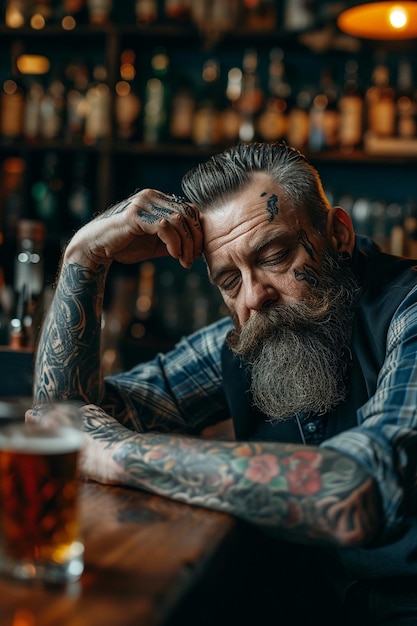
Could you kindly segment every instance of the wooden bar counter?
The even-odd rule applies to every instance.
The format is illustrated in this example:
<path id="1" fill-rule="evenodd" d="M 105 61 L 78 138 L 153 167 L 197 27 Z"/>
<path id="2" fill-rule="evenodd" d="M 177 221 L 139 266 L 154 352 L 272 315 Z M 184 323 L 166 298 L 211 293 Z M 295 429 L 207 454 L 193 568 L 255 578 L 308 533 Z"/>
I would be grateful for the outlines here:
<path id="1" fill-rule="evenodd" d="M 81 483 L 80 513 L 85 545 L 85 570 L 80 581 L 63 588 L 46 588 L 38 584 L 16 582 L 4 577 L 0 578 L 0 626 L 152 626 L 166 624 L 188 624 L 186 614 L 180 607 L 190 607 L 190 623 L 202 623 L 197 614 L 199 606 L 197 589 L 206 587 L 208 591 L 216 578 L 215 571 L 233 543 L 237 522 L 228 515 L 182 504 L 150 494 L 126 488 L 104 486 L 93 483 Z"/>

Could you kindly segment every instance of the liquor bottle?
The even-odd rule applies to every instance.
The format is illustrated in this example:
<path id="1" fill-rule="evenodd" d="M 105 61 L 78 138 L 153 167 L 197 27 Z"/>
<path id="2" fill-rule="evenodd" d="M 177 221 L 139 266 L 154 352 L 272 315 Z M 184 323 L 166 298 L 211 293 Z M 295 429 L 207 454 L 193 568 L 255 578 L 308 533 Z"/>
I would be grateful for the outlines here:
<path id="1" fill-rule="evenodd" d="M 87 91 L 89 84 L 89 75 L 87 66 L 80 62 L 70 63 L 65 69 L 65 75 L 68 82 L 68 86 L 66 98 L 66 139 L 70 141 L 79 141 L 83 140 L 85 133 L 85 124 L 89 106 L 87 102 Z"/>
<path id="2" fill-rule="evenodd" d="M 96 65 L 93 70 L 93 81 L 89 86 L 86 93 L 87 113 L 85 123 L 85 129 L 84 142 L 88 145 L 93 145 L 104 140 L 110 136 L 111 132 L 111 98 L 110 89 L 107 83 L 107 68 L 103 65 Z"/>
<path id="3" fill-rule="evenodd" d="M 274 0 L 243 0 L 243 14 L 242 18 L 244 27 L 256 30 L 264 30 L 273 29 L 276 25 L 276 21 L 277 17 L 276 12 L 276 4 Z"/>
<path id="4" fill-rule="evenodd" d="M 87 0 L 87 7 L 89 18 L 90 23 L 94 25 L 102 25 L 108 23 L 110 20 L 112 8 L 112 0 Z"/>
<path id="5" fill-rule="evenodd" d="M 66 103 L 65 94 L 65 86 L 61 80 L 54 78 L 51 81 L 43 95 L 40 104 L 40 111 L 39 132 L 40 138 L 49 140 L 60 138 L 63 134 Z"/>
<path id="6" fill-rule="evenodd" d="M 196 105 L 196 101 L 193 92 L 192 87 L 186 77 L 179 78 L 178 87 L 173 96 L 171 105 L 170 122 L 170 135 L 172 139 L 178 142 L 191 142 L 193 127 L 193 121 Z"/>
<path id="7" fill-rule="evenodd" d="M 233 30 L 240 21 L 242 6 L 241 0 L 201 0 L 197 1 L 191 0 L 191 20 L 203 37 L 208 47 L 215 45 L 224 34 Z"/>
<path id="8" fill-rule="evenodd" d="M 416 136 L 417 132 L 417 102 L 414 94 L 411 63 L 408 59 L 401 59 L 398 64 L 397 86 L 396 93 L 396 125 L 395 123 L 396 136 L 404 138 L 412 138 Z"/>
<path id="9" fill-rule="evenodd" d="M 136 0 L 135 5 L 135 10 L 136 20 L 139 25 L 146 26 L 157 21 L 158 17 L 158 0 Z"/>
<path id="10" fill-rule="evenodd" d="M 291 87 L 285 80 L 284 54 L 281 48 L 273 48 L 270 52 L 270 56 L 268 86 L 268 96 L 266 99 L 263 110 L 259 115 L 256 126 L 258 135 L 262 140 L 269 141 L 283 139 L 287 133 L 288 111 L 288 105 L 287 100 L 291 92 Z"/>
<path id="11" fill-rule="evenodd" d="M 117 272 L 111 274 L 109 281 L 109 299 L 105 304 L 103 308 L 103 312 L 101 342 L 101 363 L 103 370 L 103 375 L 111 374 L 122 370 L 124 365 L 123 356 L 122 342 L 125 337 L 128 330 L 134 308 L 136 294 L 137 282 L 136 277 L 128 273 L 121 273 Z"/>
<path id="12" fill-rule="evenodd" d="M 190 0 L 165 0 L 164 5 L 164 15 L 165 19 L 171 22 L 177 23 L 186 22 L 190 20 L 191 14 L 191 7 Z"/>
<path id="13" fill-rule="evenodd" d="M 31 79 L 28 84 L 26 93 L 23 124 L 23 136 L 28 143 L 35 143 L 40 138 L 41 118 L 41 107 L 45 94 L 43 86 L 38 80 Z"/>
<path id="14" fill-rule="evenodd" d="M 5 11 L 5 23 L 8 28 L 17 29 L 22 28 L 27 21 L 28 17 L 28 6 L 26 0 L 6 0 Z"/>
<path id="15" fill-rule="evenodd" d="M 321 73 L 320 82 L 321 89 L 318 94 L 314 96 L 310 112 L 309 148 L 313 151 L 318 151 L 326 149 L 333 149 L 339 146 L 339 113 L 337 105 L 338 97 L 337 87 L 333 79 L 332 73 L 328 68 L 324 68 Z"/>
<path id="16" fill-rule="evenodd" d="M 15 139 L 21 137 L 23 132 L 23 127 L 25 100 L 25 86 L 18 70 L 16 61 L 20 52 L 20 44 L 13 44 L 11 52 L 11 72 L 9 77 L 5 79 L 2 84 L 0 98 L 0 134 L 3 138 L 10 139 Z"/>
<path id="17" fill-rule="evenodd" d="M 61 23 L 62 27 L 66 30 L 71 30 L 75 28 L 77 24 L 84 24 L 89 21 L 89 17 L 86 2 L 86 0 L 60 0 L 56 9 L 56 20 Z"/>
<path id="18" fill-rule="evenodd" d="M 119 79 L 115 86 L 115 99 L 114 103 L 115 111 L 116 133 L 117 137 L 126 140 L 131 140 L 137 138 L 138 134 L 138 121 L 141 109 L 141 100 L 138 94 L 135 85 L 136 69 L 135 65 L 136 59 L 135 51 L 127 49 L 122 52 L 120 62 Z"/>
<path id="19" fill-rule="evenodd" d="M 155 264 L 149 261 L 140 264 L 137 279 L 137 288 L 133 314 L 129 323 L 126 334 L 121 346 L 125 359 L 129 359 L 129 353 L 133 348 L 135 353 L 133 361 L 137 363 L 138 353 L 137 347 L 140 346 L 140 356 L 144 361 L 152 358 L 157 351 L 166 340 L 164 330 L 161 326 L 156 311 L 156 271 Z M 127 361 L 126 364 L 128 367 L 132 364 Z"/>
<path id="20" fill-rule="evenodd" d="M 168 72 L 169 72 L 170 60 L 164 48 L 158 48 L 153 51 L 151 62 L 152 76 L 147 80 L 145 90 L 143 116 L 143 141 L 150 144 L 155 144 L 168 139 L 169 133 L 169 117 L 168 112 L 170 108 L 170 92 Z"/>
<path id="21" fill-rule="evenodd" d="M 220 66 L 216 59 L 210 58 L 205 61 L 203 65 L 201 87 L 197 105 L 193 118 L 192 133 L 192 137 L 193 143 L 199 146 L 210 146 L 218 144 L 220 140 L 220 116 L 218 100 L 220 94 L 219 89 Z"/>
<path id="22" fill-rule="evenodd" d="M 252 141 L 255 137 L 256 116 L 262 107 L 264 99 L 264 94 L 260 82 L 260 77 L 258 71 L 258 56 L 257 52 L 253 47 L 245 51 L 243 59 L 243 64 L 242 87 L 241 95 L 236 104 L 241 116 L 241 122 L 239 132 L 239 136 L 240 140 L 245 142 Z"/>
<path id="23" fill-rule="evenodd" d="M 9 342 L 11 347 L 16 349 L 35 345 L 38 328 L 42 315 L 42 307 L 41 298 L 44 286 L 44 272 L 43 249 L 45 234 L 45 228 L 43 222 L 27 219 L 18 221 L 17 234 L 17 252 L 15 260 L 14 282 L 15 308 L 13 317 L 10 323 L 10 329 Z"/>
<path id="24" fill-rule="evenodd" d="M 310 0 L 285 0 L 284 17 L 284 30 L 291 31 L 304 30 L 310 28 L 314 25 L 314 13 L 313 2 Z"/>
<path id="25" fill-rule="evenodd" d="M 30 5 L 30 15 L 29 19 L 30 25 L 33 29 L 37 30 L 41 30 L 48 24 L 53 23 L 55 19 L 55 15 L 54 8 L 51 0 L 34 0 Z"/>
<path id="26" fill-rule="evenodd" d="M 4 237 L 3 243 L 6 256 L 3 266 L 7 268 L 8 255 L 9 249 L 5 247 L 16 240 L 17 224 L 19 220 L 23 217 L 26 206 L 24 190 L 24 186 L 26 170 L 26 160 L 22 157 L 11 156 L 4 158 L 1 164 L 0 193 L 0 214 L 2 217 L 2 222 L 1 226 L 3 231 Z M 11 282 L 11 272 L 8 273 L 8 282 Z"/>
<path id="27" fill-rule="evenodd" d="M 93 213 L 92 200 L 89 182 L 88 155 L 86 152 L 80 152 L 74 155 L 71 180 L 71 184 L 69 190 L 67 204 L 67 213 L 69 218 L 68 222 L 68 230 L 72 232 L 76 230 L 91 219 Z"/>
<path id="28" fill-rule="evenodd" d="M 363 118 L 364 108 L 363 95 L 360 90 L 358 83 L 358 64 L 356 60 L 351 59 L 346 62 L 345 67 L 345 79 L 342 93 L 339 98 L 338 105 L 340 114 L 339 135 L 340 149 L 343 151 L 349 151 L 361 145 L 363 132 Z"/>
<path id="29" fill-rule="evenodd" d="M 311 89 L 307 87 L 304 87 L 294 95 L 289 101 L 289 107 L 287 123 L 286 138 L 288 144 L 301 150 L 305 149 L 308 144 L 310 124 L 310 109 L 313 96 Z"/>
<path id="30" fill-rule="evenodd" d="M 60 170 L 60 164 L 58 154 L 54 151 L 49 151 L 45 154 L 41 165 L 40 176 L 34 183 L 31 188 L 31 195 L 34 215 L 46 225 L 48 239 L 55 240 L 61 235 L 61 212 L 63 197 L 62 198 L 64 184 Z"/>
<path id="31" fill-rule="evenodd" d="M 242 70 L 238 67 L 233 67 L 229 69 L 227 77 L 227 84 L 224 96 L 224 105 L 221 110 L 219 119 L 220 129 L 220 142 L 224 144 L 233 144 L 237 142 L 239 138 L 239 132 L 241 121 L 241 117 L 236 104 L 241 94 L 242 86 Z"/>
<path id="32" fill-rule="evenodd" d="M 367 90 L 365 96 L 367 111 L 367 128 L 370 133 L 377 137 L 390 137 L 394 135 L 395 129 L 395 117 L 396 113 L 395 98 L 395 91 L 390 84 L 389 69 L 385 62 L 379 62 L 375 67 L 372 74 L 372 84 Z"/>

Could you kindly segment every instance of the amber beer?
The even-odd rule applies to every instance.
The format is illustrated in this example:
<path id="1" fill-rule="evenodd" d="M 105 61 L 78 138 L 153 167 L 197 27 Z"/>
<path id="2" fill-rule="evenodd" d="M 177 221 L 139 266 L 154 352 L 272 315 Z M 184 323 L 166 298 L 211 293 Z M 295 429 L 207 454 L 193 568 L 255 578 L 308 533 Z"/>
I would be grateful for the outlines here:
<path id="1" fill-rule="evenodd" d="M 41 579 L 51 582 L 63 582 L 79 578 L 83 569 L 83 546 L 79 536 L 77 500 L 78 485 L 77 472 L 77 457 L 83 441 L 81 432 L 71 427 L 48 427 L 22 423 L 5 426 L 0 431 L 0 568 L 2 572 L 21 579 Z"/>

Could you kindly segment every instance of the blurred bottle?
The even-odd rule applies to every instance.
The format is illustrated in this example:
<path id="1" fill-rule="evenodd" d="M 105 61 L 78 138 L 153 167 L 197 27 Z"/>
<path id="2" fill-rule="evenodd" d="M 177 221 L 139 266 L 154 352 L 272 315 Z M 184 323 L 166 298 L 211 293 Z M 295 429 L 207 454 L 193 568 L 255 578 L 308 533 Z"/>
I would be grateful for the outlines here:
<path id="1" fill-rule="evenodd" d="M 11 70 L 9 75 L 3 82 L 1 87 L 0 104 L 0 134 L 3 138 L 12 140 L 21 137 L 23 132 L 25 100 L 25 86 L 17 67 L 16 60 L 20 53 L 21 47 L 19 43 L 12 44 L 11 57 Z"/>
<path id="2" fill-rule="evenodd" d="M 39 136 L 43 139 L 51 140 L 62 137 L 64 129 L 64 122 L 66 109 L 65 88 L 64 84 L 59 78 L 52 79 L 41 100 L 40 105 Z"/>
<path id="3" fill-rule="evenodd" d="M 315 18 L 314 17 L 315 14 L 312 0 L 285 0 L 284 15 L 284 30 L 291 31 L 304 30 L 310 28 L 314 25 Z"/>
<path id="4" fill-rule="evenodd" d="M 224 104 L 220 113 L 219 123 L 220 123 L 220 142 L 227 145 L 236 143 L 239 138 L 239 132 L 241 121 L 241 117 L 237 105 L 237 103 L 241 95 L 242 85 L 242 70 L 238 67 L 233 67 L 228 70 L 226 91 L 223 98 Z"/>
<path id="5" fill-rule="evenodd" d="M 92 200 L 90 188 L 89 163 L 88 154 L 85 152 L 80 152 L 74 155 L 70 187 L 68 192 L 67 209 L 69 220 L 67 226 L 70 233 L 75 231 L 92 218 L 93 211 Z"/>
<path id="6" fill-rule="evenodd" d="M 150 24 L 156 22 L 159 16 L 158 13 L 158 0 L 135 0 L 135 10 L 136 20 L 139 25 L 143 25 L 145 26 Z"/>
<path id="7" fill-rule="evenodd" d="M 106 24 L 110 21 L 112 8 L 112 0 L 87 0 L 87 7 L 89 18 L 91 24 L 100 26 Z"/>
<path id="8" fill-rule="evenodd" d="M 27 23 L 29 6 L 26 0 L 6 0 L 5 7 L 5 25 L 10 28 L 17 29 L 21 28 Z"/>
<path id="9" fill-rule="evenodd" d="M 388 66 L 383 62 L 379 62 L 375 67 L 372 74 L 372 85 L 366 90 L 365 97 L 367 112 L 367 128 L 369 132 L 378 137 L 390 137 L 394 135 L 395 129 L 395 117 L 396 113 L 395 98 L 395 91 L 390 84 L 389 71 Z"/>
<path id="10" fill-rule="evenodd" d="M 89 105 L 87 101 L 87 91 L 89 84 L 89 75 L 87 66 L 82 63 L 69 63 L 65 69 L 65 74 L 68 84 L 66 99 L 66 139 L 70 141 L 83 141 L 85 134 L 85 128 L 86 120 L 89 110 Z"/>
<path id="11" fill-rule="evenodd" d="M 288 119 L 288 98 L 291 92 L 291 87 L 285 79 L 284 52 L 279 48 L 273 48 L 270 52 L 270 57 L 268 77 L 268 96 L 265 102 L 264 107 L 257 120 L 257 133 L 262 140 L 266 141 L 270 141 L 282 139 L 286 136 Z"/>
<path id="12" fill-rule="evenodd" d="M 258 56 L 257 51 L 253 48 L 245 50 L 243 61 L 242 89 L 240 98 L 236 102 L 241 118 L 239 133 L 240 140 L 245 142 L 252 141 L 255 137 L 256 117 L 263 105 L 264 99 L 264 94 L 261 86 L 260 77 L 258 71 Z"/>
<path id="13" fill-rule="evenodd" d="M 55 10 L 58 22 L 60 22 L 64 30 L 72 30 L 79 24 L 84 24 L 89 21 L 89 17 L 87 9 L 86 0 L 60 0 Z"/>
<path id="14" fill-rule="evenodd" d="M 155 265 L 151 262 L 145 262 L 140 264 L 138 273 L 136 297 L 133 315 L 128 325 L 127 334 L 127 342 L 141 342 L 143 345 L 156 343 L 162 339 L 163 331 L 158 323 L 156 312 L 156 302 Z"/>
<path id="15" fill-rule="evenodd" d="M 276 4 L 275 0 L 243 0 L 243 14 L 242 18 L 244 27 L 256 30 L 266 30 L 273 29 L 276 25 L 277 19 L 276 8 Z"/>
<path id="16" fill-rule="evenodd" d="M 138 122 L 141 109 L 141 102 L 135 82 L 136 72 L 135 62 L 137 57 L 132 49 L 125 49 L 121 54 L 119 79 L 115 86 L 115 111 L 116 131 L 117 137 L 126 140 L 130 140 L 137 139 L 139 130 Z"/>
<path id="17" fill-rule="evenodd" d="M 191 17 L 191 6 L 192 0 L 165 0 L 164 5 L 164 18 L 175 23 L 181 23 L 188 22 Z"/>
<path id="18" fill-rule="evenodd" d="M 219 83 L 220 73 L 220 65 L 216 59 L 210 58 L 205 61 L 203 65 L 200 92 L 196 108 L 193 119 L 192 132 L 192 137 L 193 143 L 199 146 L 211 146 L 220 143 L 220 116 L 219 105 L 220 87 Z"/>
<path id="19" fill-rule="evenodd" d="M 289 110 L 288 114 L 286 139 L 289 145 L 301 150 L 305 149 L 308 144 L 310 123 L 310 109 L 313 96 L 310 88 L 305 87 L 296 93 L 289 102 Z"/>
<path id="20" fill-rule="evenodd" d="M 351 59 L 346 62 L 345 67 L 345 77 L 343 90 L 339 98 L 338 105 L 340 116 L 339 135 L 340 147 L 342 151 L 349 151 L 361 145 L 363 133 L 363 120 L 364 108 L 363 95 L 360 90 L 358 83 L 358 64 L 356 60 Z"/>
<path id="21" fill-rule="evenodd" d="M 398 70 L 396 96 L 396 116 L 395 131 L 398 136 L 404 138 L 411 138 L 416 136 L 417 132 L 417 103 L 413 87 L 412 68 L 409 59 L 401 59 L 398 64 Z"/>
<path id="22" fill-rule="evenodd" d="M 93 82 L 89 85 L 86 95 L 87 112 L 86 116 L 84 142 L 88 145 L 93 145 L 110 137 L 111 133 L 111 98 L 110 89 L 107 83 L 107 68 L 103 65 L 96 65 L 93 70 Z"/>
<path id="23" fill-rule="evenodd" d="M 52 240 L 58 239 L 61 233 L 61 211 L 63 199 L 63 189 L 64 185 L 60 170 L 60 163 L 58 154 L 54 151 L 48 151 L 44 156 L 41 164 L 40 177 L 33 184 L 31 188 L 31 195 L 34 215 L 46 225 L 48 238 Z"/>
<path id="24" fill-rule="evenodd" d="M 44 29 L 45 25 L 53 23 L 55 20 L 55 13 L 53 4 L 51 0 L 34 0 L 30 5 L 30 15 L 29 19 L 31 27 L 36 30 Z"/>
<path id="25" fill-rule="evenodd" d="M 170 93 L 169 74 L 170 60 L 164 48 L 159 48 L 154 50 L 151 60 L 151 66 L 152 74 L 146 83 L 143 112 L 143 139 L 145 143 L 154 144 L 165 141 L 169 138 L 169 127 Z"/>
<path id="26" fill-rule="evenodd" d="M 25 208 L 24 191 L 24 185 L 26 169 L 26 164 L 24 158 L 20 157 L 10 156 L 5 158 L 2 162 L 0 184 L 0 203 L 1 231 L 5 246 L 6 253 L 10 252 L 9 245 L 15 242 L 17 230 L 17 223 L 23 216 Z M 8 258 L 4 260 L 3 267 L 7 264 Z M 7 276 L 11 281 L 11 273 Z"/>
<path id="27" fill-rule="evenodd" d="M 103 375 L 108 375 L 122 370 L 124 366 L 122 350 L 122 340 L 126 335 L 134 308 L 135 298 L 137 285 L 137 281 L 135 277 L 128 274 L 117 273 L 112 275 L 109 281 L 109 290 L 110 296 L 109 303 L 104 306 L 103 313 L 101 343 L 101 360 L 103 371 Z"/>
<path id="28" fill-rule="evenodd" d="M 388 237 L 389 244 L 388 245 L 388 251 L 397 256 L 403 256 L 405 252 L 405 236 L 403 206 L 396 202 L 390 202 L 386 208 L 386 214 Z"/>
<path id="29" fill-rule="evenodd" d="M 17 251 L 15 261 L 14 286 L 15 302 L 14 314 L 10 324 L 9 343 L 12 348 L 17 349 L 35 345 L 39 326 L 42 316 L 42 295 L 44 287 L 44 272 L 43 249 L 45 234 L 45 228 L 43 222 L 31 220 L 19 220 L 17 227 Z"/>
<path id="30" fill-rule="evenodd" d="M 171 105 L 170 124 L 170 132 L 171 138 L 178 142 L 190 142 L 192 135 L 194 114 L 195 114 L 196 103 L 192 87 L 188 79 L 184 76 L 178 80 L 178 87 L 173 96 Z"/>
<path id="31" fill-rule="evenodd" d="M 321 89 L 318 94 L 313 97 L 310 113 L 309 148 L 313 151 L 318 151 L 326 149 L 333 149 L 339 146 L 339 126 L 338 95 L 337 86 L 334 81 L 332 73 L 329 68 L 324 68 L 321 73 L 320 82 Z"/>
<path id="32" fill-rule="evenodd" d="M 218 42 L 224 34 L 233 30 L 240 21 L 242 9 L 242 4 L 241 0 L 201 0 L 197 1 L 191 0 L 191 19 L 203 37 L 208 47 Z"/>
<path id="33" fill-rule="evenodd" d="M 45 95 L 43 86 L 41 82 L 35 79 L 31 79 L 28 84 L 26 93 L 23 126 L 23 136 L 28 143 L 35 143 L 40 139 L 41 119 L 41 106 Z"/>

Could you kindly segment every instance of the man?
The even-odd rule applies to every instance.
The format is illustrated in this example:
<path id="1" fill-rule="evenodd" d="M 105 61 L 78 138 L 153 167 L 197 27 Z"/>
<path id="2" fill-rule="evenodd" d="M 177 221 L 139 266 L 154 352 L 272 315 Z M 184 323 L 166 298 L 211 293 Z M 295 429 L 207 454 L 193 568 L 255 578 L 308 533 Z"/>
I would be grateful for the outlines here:
<path id="1" fill-rule="evenodd" d="M 329 206 L 317 172 L 298 151 L 279 143 L 239 145 L 190 171 L 182 181 L 187 200 L 146 189 L 109 209 L 78 231 L 65 249 L 57 289 L 40 337 L 35 374 L 35 399 L 41 404 L 61 398 L 77 399 L 88 405 L 84 409 L 85 430 L 90 435 L 82 463 L 82 474 L 91 479 L 149 490 L 181 501 L 225 511 L 240 518 L 287 545 L 299 544 L 301 556 L 317 549 L 317 571 L 323 566 L 349 607 L 358 611 L 352 624 L 417 624 L 417 542 L 415 514 L 417 444 L 416 423 L 417 281 L 413 262 L 383 254 L 368 241 L 355 236 L 350 218 L 342 208 Z M 124 373 L 103 379 L 100 375 L 100 320 L 106 276 L 112 262 L 133 263 L 170 254 L 186 269 L 203 253 L 212 283 L 218 288 L 232 316 L 182 340 L 172 352 Z M 194 435 L 232 416 L 236 439 L 214 440 Z"/>

